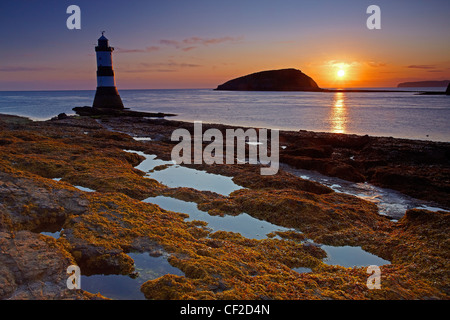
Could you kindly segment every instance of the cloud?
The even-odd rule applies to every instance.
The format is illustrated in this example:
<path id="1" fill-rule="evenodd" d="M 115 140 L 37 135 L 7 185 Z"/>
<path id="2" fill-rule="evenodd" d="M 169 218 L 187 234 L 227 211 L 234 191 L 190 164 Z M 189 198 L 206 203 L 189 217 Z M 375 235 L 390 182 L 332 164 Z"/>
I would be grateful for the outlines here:
<path id="1" fill-rule="evenodd" d="M 14 66 L 8 66 L 6 67 L 0 67 L 0 71 L 3 72 L 28 72 L 41 71 L 56 70 L 55 68 L 49 67 L 34 67 Z"/>
<path id="2" fill-rule="evenodd" d="M 115 48 L 118 53 L 139 53 L 152 52 L 160 50 L 160 47 L 156 46 L 149 46 L 151 47 L 147 47 L 144 49 L 127 49 L 119 47 Z"/>
<path id="3" fill-rule="evenodd" d="M 172 72 L 176 72 L 179 70 L 171 69 L 157 69 L 159 68 L 154 69 L 148 68 L 130 69 L 123 69 L 118 68 L 118 70 L 122 73 L 149 73 L 158 72 L 165 73 Z"/>
<path id="4" fill-rule="evenodd" d="M 167 61 L 169 62 L 153 63 L 141 63 L 142 66 L 147 67 L 162 67 L 181 68 L 192 68 L 201 67 L 201 65 L 188 63 L 181 62 Z"/>
<path id="5" fill-rule="evenodd" d="M 382 67 L 386 66 L 386 63 L 373 61 L 367 61 L 366 64 L 367 65 L 371 67 L 377 68 L 378 67 Z"/>
<path id="6" fill-rule="evenodd" d="M 199 37 L 193 36 L 195 37 L 186 38 L 180 41 L 167 39 L 161 39 L 158 43 L 162 45 L 171 46 L 184 51 L 189 51 L 194 49 L 200 46 L 207 46 L 219 44 L 227 42 L 234 42 L 238 41 L 242 39 L 242 37 L 232 37 L 228 36 L 215 38 L 207 38 Z"/>
<path id="7" fill-rule="evenodd" d="M 375 68 L 385 67 L 387 64 L 383 62 L 377 61 L 352 61 L 348 62 L 337 60 L 329 60 L 324 63 L 324 66 L 329 67 L 338 68 L 342 68 L 344 69 L 350 67 L 354 67 L 366 65 L 367 66 Z"/>
<path id="8" fill-rule="evenodd" d="M 207 46 L 214 45 L 226 42 L 231 42 L 238 41 L 242 39 L 242 37 L 232 37 L 228 36 L 215 38 L 207 38 L 197 37 L 193 36 L 195 37 L 186 38 L 180 41 L 168 39 L 162 39 L 158 41 L 158 46 L 153 45 L 145 48 L 127 48 L 117 47 L 116 50 L 117 53 L 145 53 L 157 51 L 161 49 L 161 46 L 166 47 L 174 47 L 177 49 L 187 52 L 195 49 L 199 46 Z"/>
<path id="9" fill-rule="evenodd" d="M 143 49 L 126 49 L 118 47 L 115 48 L 117 53 L 141 53 L 146 51 Z"/>
<path id="10" fill-rule="evenodd" d="M 139 69 L 123 69 L 125 70 L 118 69 L 122 72 L 132 73 L 163 72 L 176 72 L 182 69 L 187 68 L 193 68 L 202 67 L 202 65 L 182 62 L 168 61 L 169 62 L 147 63 L 144 62 L 139 64 Z"/>
<path id="11" fill-rule="evenodd" d="M 225 42 L 230 42 L 240 40 L 240 38 L 236 38 L 228 36 L 224 37 L 218 38 L 207 38 L 193 37 L 182 40 L 184 44 L 191 44 L 189 45 L 197 44 L 206 46 L 214 44 L 219 44 Z"/>
<path id="12" fill-rule="evenodd" d="M 408 66 L 407 67 L 407 68 L 420 69 L 434 69 L 437 67 L 434 65 L 410 65 Z"/>
<path id="13" fill-rule="evenodd" d="M 346 68 L 355 66 L 360 64 L 360 63 L 355 61 L 353 62 L 344 62 L 336 60 L 329 60 L 324 63 L 325 66 L 328 67 L 343 69 L 347 69 Z"/>
<path id="14" fill-rule="evenodd" d="M 179 46 L 179 42 L 174 40 L 171 40 L 163 39 L 158 42 L 163 45 L 174 46 Z"/>
<path id="15" fill-rule="evenodd" d="M 192 47 L 187 47 L 181 49 L 186 52 L 197 48 L 196 46 L 190 46 Z"/>
<path id="16" fill-rule="evenodd" d="M 146 50 L 148 52 L 156 51 L 160 50 L 160 47 L 156 46 L 149 46 L 151 47 L 147 47 Z"/>

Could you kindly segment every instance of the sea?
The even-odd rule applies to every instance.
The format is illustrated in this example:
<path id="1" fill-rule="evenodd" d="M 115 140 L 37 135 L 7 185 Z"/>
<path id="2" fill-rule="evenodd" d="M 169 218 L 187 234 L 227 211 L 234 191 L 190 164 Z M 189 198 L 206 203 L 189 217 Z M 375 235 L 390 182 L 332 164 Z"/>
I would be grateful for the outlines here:
<path id="1" fill-rule="evenodd" d="M 388 136 L 400 138 L 450 142 L 450 97 L 443 95 L 417 95 L 421 91 L 444 91 L 446 88 L 372 88 L 374 90 L 389 90 L 393 92 L 254 92 L 218 91 L 211 89 L 178 89 L 122 90 L 118 88 L 125 107 L 138 111 L 172 113 L 177 115 L 170 119 L 226 124 L 245 127 L 255 127 L 295 131 L 302 130 L 377 136 Z M 95 89 L 82 91 L 0 91 L 0 113 L 25 116 L 35 120 L 47 120 L 61 113 L 74 114 L 72 108 L 82 106 L 91 106 L 95 95 Z M 371 88 L 358 88 L 370 90 Z"/>

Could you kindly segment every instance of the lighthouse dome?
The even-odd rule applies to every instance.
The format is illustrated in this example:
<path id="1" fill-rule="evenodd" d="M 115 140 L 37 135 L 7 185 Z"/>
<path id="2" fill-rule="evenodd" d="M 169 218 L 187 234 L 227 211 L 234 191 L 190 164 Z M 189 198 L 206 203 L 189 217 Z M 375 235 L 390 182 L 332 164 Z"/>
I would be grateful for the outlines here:
<path id="1" fill-rule="evenodd" d="M 103 30 L 102 35 L 98 40 L 98 47 L 101 48 L 105 49 L 109 47 L 108 40 L 104 35 L 104 31 Z"/>

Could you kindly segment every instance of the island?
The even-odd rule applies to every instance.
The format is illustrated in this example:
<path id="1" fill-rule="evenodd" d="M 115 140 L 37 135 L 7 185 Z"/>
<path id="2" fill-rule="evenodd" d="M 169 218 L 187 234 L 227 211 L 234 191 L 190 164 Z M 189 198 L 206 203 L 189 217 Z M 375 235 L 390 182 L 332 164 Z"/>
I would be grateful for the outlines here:
<path id="1" fill-rule="evenodd" d="M 292 68 L 287 69 L 273 70 L 258 72 L 230 80 L 218 86 L 216 90 L 248 91 L 322 91 L 322 90 L 313 79 L 299 70 Z"/>

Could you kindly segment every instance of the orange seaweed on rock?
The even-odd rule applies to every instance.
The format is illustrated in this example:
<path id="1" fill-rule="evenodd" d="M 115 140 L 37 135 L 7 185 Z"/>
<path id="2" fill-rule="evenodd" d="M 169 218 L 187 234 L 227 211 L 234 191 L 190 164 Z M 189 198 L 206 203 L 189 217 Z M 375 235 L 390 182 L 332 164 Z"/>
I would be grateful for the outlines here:
<path id="1" fill-rule="evenodd" d="M 400 264 L 412 266 L 411 272 L 426 278 L 434 284 L 434 286 L 448 294 L 450 291 L 450 243 L 448 237 L 448 232 L 450 229 L 450 213 L 442 211 L 435 212 L 418 209 L 411 209 L 401 218 L 390 236 L 388 244 L 390 247 L 393 262 Z"/>
<path id="2" fill-rule="evenodd" d="M 92 134 L 87 134 L 84 127 L 72 127 L 66 128 L 49 123 L 44 123 L 41 128 L 35 125 L 12 132 L 16 138 L 10 143 L 2 147 L 3 151 L 3 159 L 13 164 L 16 168 L 49 178 L 61 178 L 75 185 L 80 185 L 104 192 L 122 192 L 137 198 L 143 199 L 154 194 L 155 190 L 161 189 L 162 185 L 152 179 L 144 178 L 144 174 L 133 167 L 144 159 L 136 154 L 124 152 L 120 148 L 142 146 L 127 135 L 119 133 L 113 133 L 97 127 L 91 128 Z M 78 120 L 74 123 L 80 126 L 84 122 Z"/>

